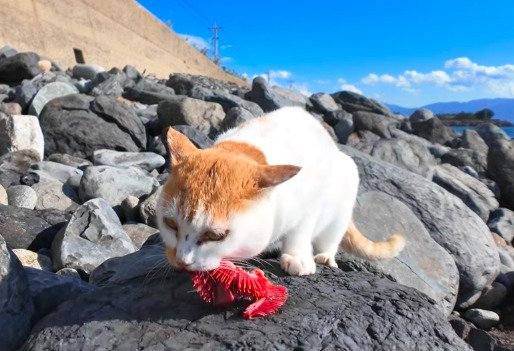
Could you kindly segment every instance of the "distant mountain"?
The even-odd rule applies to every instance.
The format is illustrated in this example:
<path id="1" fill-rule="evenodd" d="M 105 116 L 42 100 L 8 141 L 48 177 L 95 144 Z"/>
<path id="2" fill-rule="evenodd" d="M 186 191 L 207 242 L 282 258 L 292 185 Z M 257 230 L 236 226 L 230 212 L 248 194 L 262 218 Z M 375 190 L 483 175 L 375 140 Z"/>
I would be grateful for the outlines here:
<path id="1" fill-rule="evenodd" d="M 431 110 L 434 114 L 445 113 L 472 112 L 476 112 L 484 108 L 488 108 L 495 112 L 494 119 L 506 120 L 514 122 L 514 99 L 504 98 L 497 98 L 493 99 L 479 99 L 466 102 L 447 102 L 435 103 L 419 107 Z M 392 104 L 385 104 L 391 111 L 408 116 L 419 108 L 408 108 Z"/>

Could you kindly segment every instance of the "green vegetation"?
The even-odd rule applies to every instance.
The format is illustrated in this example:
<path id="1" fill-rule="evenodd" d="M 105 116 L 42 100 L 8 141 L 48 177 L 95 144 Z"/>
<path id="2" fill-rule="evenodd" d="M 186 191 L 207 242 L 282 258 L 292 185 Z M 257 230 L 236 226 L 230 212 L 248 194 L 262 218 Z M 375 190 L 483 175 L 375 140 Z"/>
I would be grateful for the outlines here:
<path id="1" fill-rule="evenodd" d="M 455 114 L 437 114 L 438 119 L 452 121 L 450 120 L 459 121 L 484 121 L 491 120 L 495 113 L 489 109 L 485 108 L 475 113 L 464 112 L 460 112 Z"/>

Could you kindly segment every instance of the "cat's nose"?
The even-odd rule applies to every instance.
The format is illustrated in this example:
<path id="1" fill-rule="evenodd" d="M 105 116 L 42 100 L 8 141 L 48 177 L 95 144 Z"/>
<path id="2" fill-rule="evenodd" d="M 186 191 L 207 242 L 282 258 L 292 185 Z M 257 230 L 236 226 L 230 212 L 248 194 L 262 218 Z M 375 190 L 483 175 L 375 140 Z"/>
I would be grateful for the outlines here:
<path id="1" fill-rule="evenodd" d="M 188 266 L 189 266 L 194 262 L 192 262 L 189 260 L 179 259 L 177 258 L 176 260 L 177 268 L 182 269 L 182 270 L 185 269 L 187 270 Z"/>

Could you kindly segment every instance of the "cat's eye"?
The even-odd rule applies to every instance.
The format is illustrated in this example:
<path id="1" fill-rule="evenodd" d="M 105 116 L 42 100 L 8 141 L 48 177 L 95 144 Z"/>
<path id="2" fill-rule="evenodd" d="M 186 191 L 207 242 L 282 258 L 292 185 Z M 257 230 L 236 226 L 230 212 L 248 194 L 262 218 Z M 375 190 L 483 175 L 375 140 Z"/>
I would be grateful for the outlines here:
<path id="1" fill-rule="evenodd" d="M 164 220 L 163 220 L 167 227 L 175 231 L 179 230 L 178 229 L 177 223 L 172 219 L 168 217 L 165 217 Z"/>
<path id="2" fill-rule="evenodd" d="M 205 242 L 212 241 L 220 241 L 226 238 L 229 233 L 229 229 L 223 232 L 216 232 L 211 230 L 207 230 L 209 231 L 204 232 L 198 241 L 199 245 Z"/>

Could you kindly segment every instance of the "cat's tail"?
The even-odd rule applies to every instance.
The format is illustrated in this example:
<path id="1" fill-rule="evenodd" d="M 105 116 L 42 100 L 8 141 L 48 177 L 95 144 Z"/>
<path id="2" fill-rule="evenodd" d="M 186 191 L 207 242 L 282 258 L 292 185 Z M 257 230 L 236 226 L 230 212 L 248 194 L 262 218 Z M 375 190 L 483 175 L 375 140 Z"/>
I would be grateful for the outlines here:
<path id="1" fill-rule="evenodd" d="M 368 239 L 356 228 L 355 224 L 351 221 L 346 233 L 339 246 L 345 251 L 356 256 L 374 260 L 392 258 L 398 255 L 405 245 L 405 239 L 401 236 L 396 234 L 389 237 L 386 241 L 380 242 L 374 242 Z"/>

